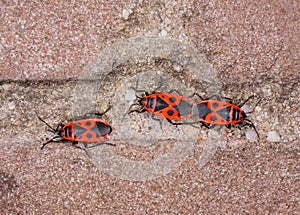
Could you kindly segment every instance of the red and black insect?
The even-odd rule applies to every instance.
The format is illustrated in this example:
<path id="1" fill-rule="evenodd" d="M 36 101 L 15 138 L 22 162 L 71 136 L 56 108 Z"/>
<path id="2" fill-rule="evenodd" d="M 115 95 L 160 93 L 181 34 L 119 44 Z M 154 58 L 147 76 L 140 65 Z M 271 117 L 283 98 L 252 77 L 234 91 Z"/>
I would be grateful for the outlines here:
<path id="1" fill-rule="evenodd" d="M 105 121 L 99 118 L 85 118 L 73 121 L 66 124 L 59 123 L 55 129 L 42 119 L 38 116 L 39 119 L 43 122 L 51 129 L 47 130 L 54 133 L 57 134 L 41 146 L 41 150 L 48 144 L 52 142 L 58 142 L 56 143 L 70 141 L 76 148 L 78 143 L 78 142 L 87 143 L 95 143 L 100 142 L 104 140 L 109 136 L 112 131 L 112 127 Z M 104 113 L 98 114 L 94 114 L 99 116 L 101 116 L 107 112 L 111 108 L 108 108 Z M 109 143 L 109 145 L 115 145 L 110 143 Z"/>
<path id="2" fill-rule="evenodd" d="M 153 114 L 152 116 L 157 115 L 155 116 L 164 117 L 170 123 L 175 125 L 179 125 L 181 123 L 176 123 L 172 122 L 172 120 L 176 121 L 190 118 L 193 114 L 193 105 L 194 105 L 193 101 L 188 98 L 181 95 L 176 91 L 174 90 L 168 93 L 160 92 L 155 92 L 155 91 L 150 94 L 148 92 L 134 89 L 138 92 L 142 92 L 145 94 L 142 96 L 136 96 L 138 99 L 137 103 L 131 105 L 129 109 L 128 114 L 135 112 L 141 113 L 147 111 Z M 140 109 L 134 110 L 130 110 L 134 106 L 140 106 Z M 179 94 L 173 94 L 172 92 L 175 92 Z"/>
<path id="3" fill-rule="evenodd" d="M 253 123 L 248 119 L 246 114 L 252 113 L 260 100 L 256 104 L 252 111 L 245 113 L 242 108 L 248 100 L 254 97 L 254 95 L 251 96 L 245 101 L 240 105 L 233 104 L 232 99 L 224 98 L 228 101 L 215 100 L 209 99 L 204 99 L 198 95 L 202 100 L 194 105 L 193 112 L 197 119 L 207 128 L 211 128 L 217 125 L 224 125 L 230 129 L 232 125 L 237 125 L 239 128 L 245 126 L 249 126 L 253 128 L 259 137 L 258 133 Z"/>

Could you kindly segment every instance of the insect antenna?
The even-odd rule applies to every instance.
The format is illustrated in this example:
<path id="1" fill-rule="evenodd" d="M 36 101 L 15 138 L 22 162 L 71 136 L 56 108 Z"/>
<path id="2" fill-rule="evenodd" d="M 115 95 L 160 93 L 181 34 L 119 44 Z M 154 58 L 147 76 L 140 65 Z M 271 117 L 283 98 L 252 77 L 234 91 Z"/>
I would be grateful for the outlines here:
<path id="1" fill-rule="evenodd" d="M 133 112 L 142 112 L 145 110 L 132 110 L 132 107 L 137 106 L 141 106 L 139 104 L 135 103 L 133 104 L 132 104 L 123 116 L 121 121 L 123 121 L 126 115 L 131 114 Z"/>
<path id="2" fill-rule="evenodd" d="M 138 96 L 137 93 L 142 93 L 146 96 L 150 95 L 149 94 L 147 91 L 138 89 L 139 81 L 139 77 L 136 82 L 136 86 L 134 87 L 129 87 L 135 91 L 135 95 L 137 99 L 141 99 L 143 96 Z"/>
<path id="3" fill-rule="evenodd" d="M 49 127 L 50 129 L 47 130 L 50 131 L 54 133 L 58 132 L 57 131 L 57 129 L 55 129 L 48 124 L 48 123 L 38 116 L 37 116 L 40 121 L 41 121 Z"/>
<path id="4" fill-rule="evenodd" d="M 245 113 L 248 114 L 254 112 L 255 108 L 257 107 L 261 100 L 261 98 L 259 98 L 257 102 L 254 107 L 253 107 L 251 111 Z M 251 97 L 253 97 L 252 95 Z"/>

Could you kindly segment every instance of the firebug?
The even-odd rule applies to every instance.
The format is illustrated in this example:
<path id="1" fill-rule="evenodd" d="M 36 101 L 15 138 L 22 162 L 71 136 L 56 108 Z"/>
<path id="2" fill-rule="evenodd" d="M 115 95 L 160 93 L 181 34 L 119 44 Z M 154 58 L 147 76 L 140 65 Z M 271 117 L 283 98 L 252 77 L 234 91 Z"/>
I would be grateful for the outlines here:
<path id="1" fill-rule="evenodd" d="M 70 122 L 66 124 L 59 123 L 55 128 L 51 127 L 48 123 L 38 116 L 39 120 L 43 122 L 49 127 L 49 131 L 56 134 L 56 135 L 42 145 L 41 150 L 48 144 L 52 142 L 58 142 L 56 143 L 70 141 L 76 147 L 81 148 L 77 146 L 78 142 L 87 143 L 96 143 L 100 142 L 104 140 L 109 136 L 112 131 L 112 127 L 105 121 L 101 119 L 96 117 L 90 118 L 82 117 L 82 119 L 75 120 Z M 94 115 L 100 116 L 104 115 L 110 108 L 109 108 L 103 113 L 97 113 Z M 106 143 L 110 145 L 114 145 L 115 144 Z"/>
<path id="2" fill-rule="evenodd" d="M 209 99 L 204 99 L 198 95 L 202 100 L 194 105 L 193 112 L 196 118 L 207 128 L 211 128 L 217 125 L 223 125 L 230 129 L 232 125 L 236 125 L 239 127 L 248 126 L 252 127 L 255 131 L 258 137 L 260 137 L 253 123 L 247 118 L 247 114 L 252 113 L 258 104 L 260 99 L 254 107 L 252 111 L 246 113 L 241 109 L 245 104 L 250 99 L 254 97 L 254 95 L 251 96 L 240 105 L 233 104 L 232 99 L 224 98 L 228 101 L 215 100 Z"/>
<path id="3" fill-rule="evenodd" d="M 151 93 L 144 91 L 134 89 L 138 92 L 143 92 L 143 95 L 141 96 L 136 95 L 137 99 L 137 103 L 131 105 L 127 113 L 130 114 L 134 112 L 142 113 L 147 111 L 153 114 L 152 116 L 156 115 L 157 116 L 165 118 L 169 123 L 176 125 L 181 124 L 172 122 L 172 120 L 177 121 L 187 119 L 193 116 L 193 106 L 194 104 L 192 100 L 188 98 L 181 95 L 175 90 L 170 91 L 169 93 L 161 92 L 155 92 L 159 87 Z M 132 110 L 132 106 L 138 106 L 141 108 Z M 179 94 L 174 94 L 173 92 L 177 93 Z"/>

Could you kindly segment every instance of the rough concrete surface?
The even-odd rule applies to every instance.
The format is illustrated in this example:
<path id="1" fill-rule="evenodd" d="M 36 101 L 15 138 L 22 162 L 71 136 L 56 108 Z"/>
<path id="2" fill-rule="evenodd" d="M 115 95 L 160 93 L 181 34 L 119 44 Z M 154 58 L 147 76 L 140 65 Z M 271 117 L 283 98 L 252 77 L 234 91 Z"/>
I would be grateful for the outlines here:
<path id="1" fill-rule="evenodd" d="M 137 1 L 0 1 L 0 70 L 0 155 L 1 162 L 0 173 L 0 210 L 5 214 L 161 214 L 298 214 L 300 210 L 300 145 L 299 141 L 300 115 L 300 82 L 299 65 L 300 3 L 296 1 L 196 1 Z M 186 96 L 196 92 L 205 97 L 211 96 L 214 92 L 232 98 L 235 103 L 240 104 L 250 96 L 255 95 L 246 105 L 246 109 L 252 110 L 260 97 L 261 99 L 254 111 L 248 116 L 255 126 L 261 138 L 249 137 L 249 128 L 227 130 L 219 127 L 209 130 L 188 125 L 172 126 L 165 119 L 159 122 L 146 113 L 124 115 L 135 98 L 136 83 L 149 92 L 162 84 L 162 90 L 167 91 L 175 88 Z M 112 108 L 103 118 L 111 124 L 114 130 L 107 142 L 116 143 L 116 147 L 104 144 L 82 150 L 72 147 L 70 143 L 50 144 L 40 151 L 41 144 L 53 135 L 36 116 L 40 116 L 52 126 L 67 122 L 76 116 L 89 112 L 100 112 L 105 110 L 111 104 Z"/>

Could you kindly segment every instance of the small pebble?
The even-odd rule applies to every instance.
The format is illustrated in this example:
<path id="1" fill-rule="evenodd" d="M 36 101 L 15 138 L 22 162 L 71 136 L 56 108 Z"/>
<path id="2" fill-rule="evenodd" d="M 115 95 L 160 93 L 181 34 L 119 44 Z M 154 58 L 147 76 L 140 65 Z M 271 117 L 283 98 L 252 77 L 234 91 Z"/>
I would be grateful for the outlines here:
<path id="1" fill-rule="evenodd" d="M 122 14 L 123 18 L 127 20 L 129 17 L 129 15 L 133 12 L 131 10 L 123 9 Z"/>
<path id="2" fill-rule="evenodd" d="M 159 30 L 155 28 L 155 29 L 150 30 L 149 33 L 151 36 L 158 36 L 159 34 Z"/>
<path id="3" fill-rule="evenodd" d="M 245 133 L 247 139 L 251 141 L 254 141 L 258 139 L 258 136 L 256 132 L 252 129 L 247 129 L 247 131 Z"/>
<path id="4" fill-rule="evenodd" d="M 271 132 L 268 132 L 267 140 L 271 142 L 280 142 L 281 141 L 280 134 L 279 136 L 278 132 L 274 131 L 269 131 Z"/>
<path id="5" fill-rule="evenodd" d="M 186 35 L 184 33 L 180 33 L 180 35 L 178 37 L 180 42 L 184 42 L 186 38 Z"/>
<path id="6" fill-rule="evenodd" d="M 11 84 L 3 84 L 2 87 L 4 91 L 8 91 L 11 87 Z"/>
<path id="7" fill-rule="evenodd" d="M 245 113 L 253 111 L 251 110 L 253 109 L 249 106 L 245 104 L 245 106 L 244 104 L 241 108 Z"/>
<path id="8" fill-rule="evenodd" d="M 173 67 L 176 72 L 180 72 L 182 69 L 182 67 L 180 65 L 176 64 L 175 63 L 174 67 Z"/>
<path id="9" fill-rule="evenodd" d="M 13 102 L 9 102 L 8 105 L 8 109 L 11 110 L 15 109 L 15 103 Z"/>
<path id="10" fill-rule="evenodd" d="M 160 33 L 159 35 L 162 37 L 168 36 L 167 35 L 167 31 L 163 29 Z"/>
<path id="11" fill-rule="evenodd" d="M 125 97 L 125 101 L 132 101 L 136 98 L 135 93 L 136 92 L 132 89 L 130 89 L 126 91 Z"/>

